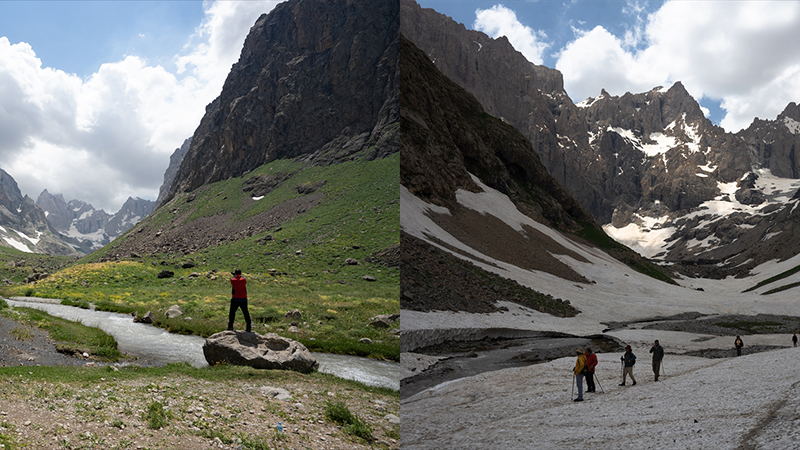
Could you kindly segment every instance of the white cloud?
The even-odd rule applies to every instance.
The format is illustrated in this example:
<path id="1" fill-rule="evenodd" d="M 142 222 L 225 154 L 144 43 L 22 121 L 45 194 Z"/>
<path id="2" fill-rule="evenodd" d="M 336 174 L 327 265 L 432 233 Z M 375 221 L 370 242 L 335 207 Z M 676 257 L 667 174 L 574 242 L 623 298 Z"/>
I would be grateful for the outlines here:
<path id="1" fill-rule="evenodd" d="M 797 68 L 800 63 L 800 46 L 793 44 L 800 41 L 800 2 L 768 2 L 668 1 L 657 11 L 649 15 L 644 26 L 644 38 L 629 34 L 621 38 L 613 36 L 602 27 L 576 33 L 576 39 L 561 50 L 556 67 L 563 72 L 567 91 L 577 101 L 597 95 L 603 87 L 616 96 L 628 92 L 642 92 L 658 85 L 667 85 L 680 80 L 696 99 L 706 97 L 720 101 L 727 115 L 721 124 L 731 132 L 751 123 L 753 117 L 774 118 L 788 102 L 800 100 L 800 85 L 797 81 Z"/>
<path id="2" fill-rule="evenodd" d="M 62 193 L 67 200 L 77 198 L 114 213 L 128 197 L 155 198 L 172 151 L 193 133 L 205 111 L 205 106 L 217 96 L 233 63 L 238 59 L 244 39 L 258 17 L 274 8 L 276 1 L 220 1 L 204 5 L 205 19 L 176 60 L 179 70 L 175 73 L 139 57 L 129 55 L 120 61 L 102 64 L 98 71 L 86 79 L 51 68 L 43 67 L 33 48 L 25 42 L 13 44 L 5 37 L 0 37 L 0 166 L 15 178 L 23 193 L 35 198 L 45 187 L 52 193 Z"/>
<path id="3" fill-rule="evenodd" d="M 476 10 L 476 19 L 473 25 L 474 29 L 482 31 L 493 38 L 506 36 L 511 44 L 531 62 L 538 64 L 543 64 L 542 56 L 545 50 L 550 44 L 544 41 L 548 38 L 543 32 L 537 31 L 520 23 L 515 12 L 499 4 L 489 9 L 481 10 Z"/>

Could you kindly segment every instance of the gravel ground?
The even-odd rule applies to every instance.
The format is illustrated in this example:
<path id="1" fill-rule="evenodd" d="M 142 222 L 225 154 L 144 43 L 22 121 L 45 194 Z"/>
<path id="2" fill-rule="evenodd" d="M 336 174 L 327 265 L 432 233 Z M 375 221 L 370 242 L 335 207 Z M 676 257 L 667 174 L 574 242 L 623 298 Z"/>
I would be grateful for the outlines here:
<path id="1" fill-rule="evenodd" d="M 265 383 L 251 382 L 212 382 L 185 377 L 174 379 L 115 379 L 114 370 L 108 367 L 92 369 L 105 372 L 99 383 L 51 383 L 23 374 L 11 376 L 0 374 L 0 448 L 71 449 L 246 449 L 254 448 L 315 449 L 399 448 L 398 424 L 392 422 L 399 414 L 399 401 L 395 398 L 337 386 L 336 392 L 329 391 L 329 384 L 323 381 L 306 379 L 296 383 L 284 383 L 280 385 L 291 397 L 280 401 L 273 395 L 278 389 Z M 344 402 L 348 409 L 372 426 L 375 446 L 363 444 L 344 434 L 338 426 L 324 418 L 324 404 L 329 401 Z M 151 402 L 159 402 L 167 412 L 167 425 L 157 429 L 149 428 L 145 414 Z M 282 435 L 275 432 L 278 421 L 284 428 Z"/>

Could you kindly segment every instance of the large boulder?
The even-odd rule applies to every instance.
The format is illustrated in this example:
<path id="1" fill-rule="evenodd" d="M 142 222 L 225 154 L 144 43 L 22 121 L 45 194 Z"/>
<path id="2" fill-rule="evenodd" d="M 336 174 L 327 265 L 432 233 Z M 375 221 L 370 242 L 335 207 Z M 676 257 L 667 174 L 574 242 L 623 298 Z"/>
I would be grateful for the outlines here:
<path id="1" fill-rule="evenodd" d="M 274 333 L 260 334 L 251 332 L 229 331 L 222 331 L 207 338 L 203 346 L 203 351 L 207 362 L 211 365 L 224 364 L 249 366 L 259 369 L 269 369 L 292 370 L 308 374 L 318 368 L 318 364 L 308 349 L 301 343 L 278 335 Z"/>

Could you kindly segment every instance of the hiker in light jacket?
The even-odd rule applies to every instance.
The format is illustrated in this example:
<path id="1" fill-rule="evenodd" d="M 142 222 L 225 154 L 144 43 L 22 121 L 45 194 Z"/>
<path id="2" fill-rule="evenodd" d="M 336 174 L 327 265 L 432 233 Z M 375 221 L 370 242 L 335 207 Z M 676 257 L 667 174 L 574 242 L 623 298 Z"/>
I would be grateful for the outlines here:
<path id="1" fill-rule="evenodd" d="M 633 353 L 630 345 L 626 345 L 625 352 L 621 359 L 624 367 L 623 372 L 623 378 L 622 382 L 619 386 L 625 386 L 626 382 L 626 376 L 630 376 L 632 381 L 632 385 L 636 385 L 636 381 L 633 375 L 633 367 L 636 361 L 636 357 Z"/>
<path id="2" fill-rule="evenodd" d="M 586 358 L 585 353 L 583 348 L 580 348 L 574 351 L 578 355 L 573 373 L 575 374 L 578 391 L 578 397 L 574 401 L 576 402 L 583 401 L 583 379 L 587 372 L 586 362 Z"/>

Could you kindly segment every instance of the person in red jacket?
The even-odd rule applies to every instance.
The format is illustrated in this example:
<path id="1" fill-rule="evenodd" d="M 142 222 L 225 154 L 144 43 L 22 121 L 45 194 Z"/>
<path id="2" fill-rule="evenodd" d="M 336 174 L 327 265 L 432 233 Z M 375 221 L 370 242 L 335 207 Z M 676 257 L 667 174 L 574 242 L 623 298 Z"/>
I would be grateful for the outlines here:
<path id="1" fill-rule="evenodd" d="M 236 310 L 241 308 L 246 322 L 246 332 L 251 332 L 251 320 L 248 309 L 248 301 L 246 287 L 246 280 L 241 274 L 240 268 L 231 273 L 235 276 L 230 281 L 232 288 L 232 296 L 230 305 L 229 318 L 227 330 L 232 331 L 235 318 Z"/>
<path id="2" fill-rule="evenodd" d="M 587 371 L 586 379 L 587 383 L 587 388 L 586 392 L 595 392 L 596 388 L 594 378 L 595 367 L 597 366 L 598 362 L 596 354 L 594 354 L 591 348 L 587 347 L 585 350 Z"/>

